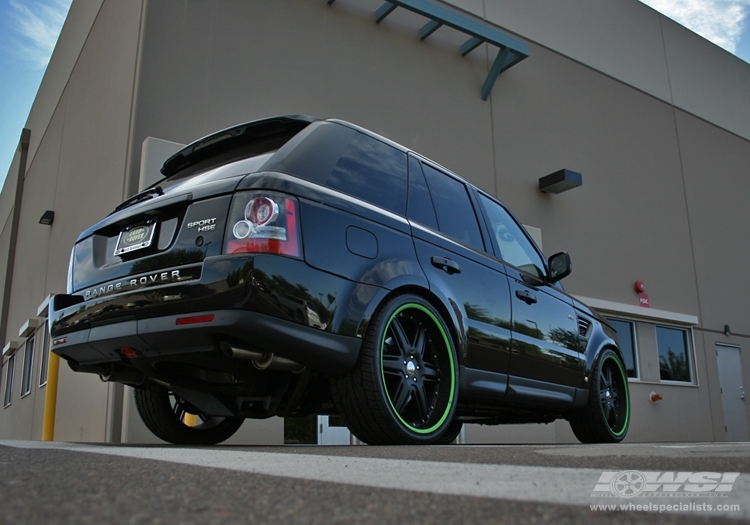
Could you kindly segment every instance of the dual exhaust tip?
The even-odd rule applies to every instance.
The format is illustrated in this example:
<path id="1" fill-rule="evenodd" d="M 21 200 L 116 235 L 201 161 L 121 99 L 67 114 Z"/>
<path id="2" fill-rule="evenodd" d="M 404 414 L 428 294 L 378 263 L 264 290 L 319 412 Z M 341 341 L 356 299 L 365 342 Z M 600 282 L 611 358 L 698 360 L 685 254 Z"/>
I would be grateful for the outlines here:
<path id="1" fill-rule="evenodd" d="M 267 370 L 286 371 L 298 373 L 304 370 L 305 366 L 294 361 L 281 357 L 276 356 L 271 352 L 265 352 L 261 350 L 253 349 L 246 346 L 226 341 L 222 341 L 219 346 L 222 353 L 227 356 L 233 358 L 251 360 L 254 366 L 259 370 Z"/>
<path id="2" fill-rule="evenodd" d="M 288 359 L 276 356 L 271 352 L 266 352 L 223 340 L 219 346 L 222 353 L 231 358 L 250 360 L 258 370 L 271 370 L 299 373 L 306 369 L 304 365 Z M 88 367 L 92 370 L 83 370 L 82 366 L 80 371 L 88 371 L 97 373 L 102 381 L 109 382 L 118 382 L 133 386 L 139 386 L 145 382 L 146 378 L 145 373 L 135 368 L 109 366 L 104 368 L 98 367 Z"/>

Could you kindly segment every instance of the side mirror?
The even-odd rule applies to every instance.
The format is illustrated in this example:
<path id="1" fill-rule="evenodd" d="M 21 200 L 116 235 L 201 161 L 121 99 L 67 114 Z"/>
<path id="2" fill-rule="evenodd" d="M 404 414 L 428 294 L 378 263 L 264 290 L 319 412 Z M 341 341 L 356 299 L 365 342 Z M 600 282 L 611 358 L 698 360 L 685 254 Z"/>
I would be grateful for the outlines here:
<path id="1" fill-rule="evenodd" d="M 548 280 L 553 283 L 559 281 L 569 275 L 572 270 L 572 266 L 569 254 L 566 252 L 561 252 L 551 256 L 548 261 L 549 273 Z"/>

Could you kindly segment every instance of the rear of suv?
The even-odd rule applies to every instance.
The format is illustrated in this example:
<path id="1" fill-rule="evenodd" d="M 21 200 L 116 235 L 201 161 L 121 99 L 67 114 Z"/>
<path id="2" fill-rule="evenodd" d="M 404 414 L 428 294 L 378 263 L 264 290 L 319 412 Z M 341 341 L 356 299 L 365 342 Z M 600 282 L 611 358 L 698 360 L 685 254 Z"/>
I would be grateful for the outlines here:
<path id="1" fill-rule="evenodd" d="M 453 441 L 465 423 L 495 424 L 568 420 L 577 437 L 583 442 L 617 442 L 625 438 L 630 418 L 627 378 L 614 329 L 595 312 L 565 293 L 559 281 L 572 270 L 566 252 L 545 259 L 525 230 L 499 201 L 429 160 L 376 134 L 342 121 L 280 115 L 214 133 L 182 149 L 162 165 L 163 180 L 123 202 L 113 213 L 81 234 L 71 253 L 67 294 L 54 296 L 50 315 L 52 348 L 75 370 L 135 387 L 136 408 L 148 429 L 169 443 L 214 444 L 229 438 L 246 419 L 337 413 L 356 437 L 369 444 L 446 443 Z M 186 414 L 198 415 L 198 424 L 186 424 Z"/>

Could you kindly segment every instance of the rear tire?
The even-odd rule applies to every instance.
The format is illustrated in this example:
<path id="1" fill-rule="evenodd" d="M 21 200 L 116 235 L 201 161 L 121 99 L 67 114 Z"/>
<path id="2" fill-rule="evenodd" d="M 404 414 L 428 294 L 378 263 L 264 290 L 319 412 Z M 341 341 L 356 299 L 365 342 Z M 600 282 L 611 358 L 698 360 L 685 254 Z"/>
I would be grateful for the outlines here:
<path id="1" fill-rule="evenodd" d="M 616 443 L 622 441 L 627 433 L 630 420 L 630 408 L 627 376 L 624 365 L 617 353 L 610 349 L 605 349 L 598 358 L 594 373 L 590 381 L 588 407 L 571 415 L 569 419 L 571 428 L 578 439 L 583 443 Z"/>
<path id="2" fill-rule="evenodd" d="M 446 445 L 453 444 L 461 432 L 463 428 L 464 424 L 462 421 L 454 419 L 450 424 L 444 434 L 437 440 L 436 444 L 442 444 Z"/>
<path id="3" fill-rule="evenodd" d="M 451 335 L 441 316 L 431 304 L 417 295 L 407 294 L 389 299 L 380 306 L 370 321 L 364 337 L 357 364 L 351 371 L 332 380 L 332 392 L 336 408 L 353 434 L 367 444 L 428 444 L 437 442 L 451 426 L 457 402 L 458 366 Z"/>
<path id="4" fill-rule="evenodd" d="M 139 388 L 135 389 L 135 402 L 138 413 L 146 426 L 156 437 L 173 444 L 206 445 L 216 444 L 224 441 L 236 433 L 245 420 L 241 418 L 219 417 L 204 415 L 194 407 L 165 387 L 152 381 L 147 381 Z M 188 426 L 184 421 L 187 413 L 198 415 L 198 424 L 194 426 Z"/>

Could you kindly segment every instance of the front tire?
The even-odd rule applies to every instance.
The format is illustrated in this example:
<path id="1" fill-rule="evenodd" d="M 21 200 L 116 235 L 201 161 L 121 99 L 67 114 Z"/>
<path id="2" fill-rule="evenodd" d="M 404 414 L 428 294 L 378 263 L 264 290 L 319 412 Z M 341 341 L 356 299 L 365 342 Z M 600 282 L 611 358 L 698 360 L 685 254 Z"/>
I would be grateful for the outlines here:
<path id="1" fill-rule="evenodd" d="M 428 444 L 437 442 L 450 427 L 457 402 L 458 366 L 451 335 L 441 316 L 433 306 L 421 297 L 409 293 L 389 299 L 380 306 L 371 320 L 365 334 L 357 364 L 351 371 L 332 380 L 333 397 L 338 410 L 349 428 L 356 437 L 369 444 Z"/>
<path id="2" fill-rule="evenodd" d="M 630 407 L 627 377 L 624 365 L 617 353 L 610 349 L 605 349 L 598 358 L 594 373 L 590 382 L 588 407 L 570 416 L 569 420 L 571 428 L 578 439 L 583 443 L 616 443 L 623 440 L 628 431 L 630 419 Z"/>
<path id="3" fill-rule="evenodd" d="M 241 418 L 219 417 L 204 415 L 194 407 L 165 387 L 152 381 L 148 381 L 135 390 L 135 402 L 138 413 L 146 426 L 156 437 L 173 444 L 201 445 L 210 445 L 219 443 L 224 441 L 236 433 L 245 420 Z M 198 415 L 198 423 L 194 426 L 185 425 L 185 416 L 189 413 Z"/>

